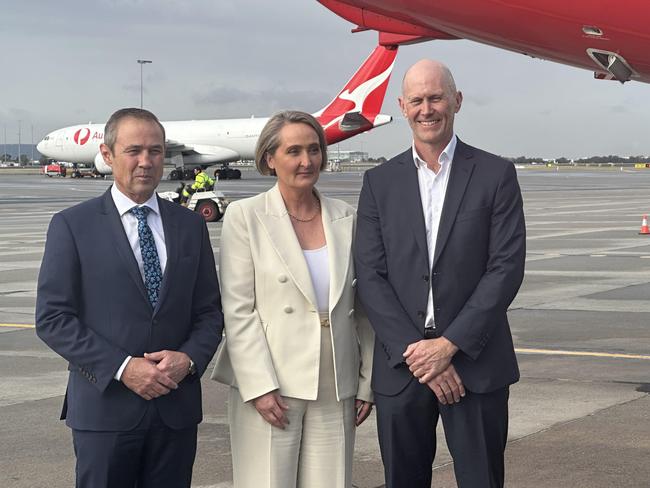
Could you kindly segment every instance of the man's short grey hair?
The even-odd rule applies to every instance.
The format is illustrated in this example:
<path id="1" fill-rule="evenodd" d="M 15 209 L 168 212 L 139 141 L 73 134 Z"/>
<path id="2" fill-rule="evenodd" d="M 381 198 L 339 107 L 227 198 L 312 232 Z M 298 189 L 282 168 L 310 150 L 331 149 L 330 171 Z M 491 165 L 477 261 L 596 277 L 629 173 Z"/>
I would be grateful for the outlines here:
<path id="1" fill-rule="evenodd" d="M 106 124 L 104 131 L 104 144 L 113 152 L 117 137 L 119 123 L 126 118 L 131 118 L 153 122 L 161 129 L 163 136 L 163 145 L 165 140 L 165 130 L 164 128 L 156 116 L 151 112 L 147 110 L 139 108 L 123 108 L 113 113 Z"/>
<path id="2" fill-rule="evenodd" d="M 287 110 L 274 114 L 268 121 L 262 130 L 258 139 L 255 152 L 255 163 L 259 172 L 264 175 L 274 175 L 274 171 L 268 166 L 267 155 L 273 155 L 281 144 L 279 133 L 284 126 L 290 124 L 305 124 L 312 128 L 317 134 L 322 157 L 322 161 L 319 170 L 323 170 L 327 163 L 327 141 L 321 124 L 311 115 L 307 113 L 298 111 Z"/>

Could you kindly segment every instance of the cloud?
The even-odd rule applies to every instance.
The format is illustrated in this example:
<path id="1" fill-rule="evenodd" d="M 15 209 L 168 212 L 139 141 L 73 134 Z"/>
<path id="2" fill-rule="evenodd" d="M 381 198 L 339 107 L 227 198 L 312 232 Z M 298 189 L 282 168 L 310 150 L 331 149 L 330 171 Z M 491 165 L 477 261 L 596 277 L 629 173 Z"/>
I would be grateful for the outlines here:
<path id="1" fill-rule="evenodd" d="M 314 112 L 326 104 L 333 95 L 309 90 L 291 90 L 277 87 L 261 90 L 245 90 L 231 86 L 218 86 L 194 94 L 193 99 L 194 105 L 202 107 L 208 105 L 219 109 L 226 116 L 241 117 L 253 114 L 260 116 L 265 116 L 282 109 L 296 109 Z"/>

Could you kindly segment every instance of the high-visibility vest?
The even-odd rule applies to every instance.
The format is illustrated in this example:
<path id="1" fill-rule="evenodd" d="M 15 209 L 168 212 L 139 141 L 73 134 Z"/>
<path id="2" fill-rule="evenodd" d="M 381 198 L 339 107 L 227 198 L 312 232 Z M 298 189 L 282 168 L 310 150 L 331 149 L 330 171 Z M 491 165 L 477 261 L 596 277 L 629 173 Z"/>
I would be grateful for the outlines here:
<path id="1" fill-rule="evenodd" d="M 194 184 L 192 186 L 193 189 L 198 190 L 205 189 L 207 185 L 213 184 L 213 179 L 211 182 L 211 178 L 204 172 L 202 171 L 196 175 Z"/>

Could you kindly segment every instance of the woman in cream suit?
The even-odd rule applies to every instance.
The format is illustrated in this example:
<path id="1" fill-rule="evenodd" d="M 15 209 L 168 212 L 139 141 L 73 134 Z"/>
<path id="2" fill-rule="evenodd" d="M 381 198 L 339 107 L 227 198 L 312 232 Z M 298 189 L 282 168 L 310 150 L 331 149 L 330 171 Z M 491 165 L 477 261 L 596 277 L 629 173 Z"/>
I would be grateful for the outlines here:
<path id="1" fill-rule="evenodd" d="M 213 378 L 231 385 L 229 412 L 235 488 L 351 488 L 351 469 L 355 429 L 370 413 L 372 397 L 370 382 L 374 336 L 369 324 L 356 305 L 352 243 L 356 212 L 344 202 L 322 196 L 314 187 L 326 162 L 326 140 L 320 124 L 308 113 L 288 111 L 274 115 L 261 132 L 256 151 L 256 164 L 260 173 L 277 175 L 277 184 L 264 194 L 231 203 L 225 216 L 221 238 L 220 269 L 226 338 L 218 353 Z"/>

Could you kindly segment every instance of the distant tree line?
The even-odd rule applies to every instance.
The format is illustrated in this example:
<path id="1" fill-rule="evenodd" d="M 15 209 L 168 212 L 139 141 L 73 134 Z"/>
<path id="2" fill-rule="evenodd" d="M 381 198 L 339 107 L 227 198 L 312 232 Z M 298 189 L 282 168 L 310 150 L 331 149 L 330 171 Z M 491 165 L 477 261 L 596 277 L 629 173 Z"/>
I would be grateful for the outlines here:
<path id="1" fill-rule="evenodd" d="M 0 158 L 0 162 L 4 162 L 8 163 L 9 162 L 18 163 L 22 165 L 26 165 L 30 162 L 30 158 L 29 156 L 25 154 L 21 154 L 20 159 L 18 162 L 18 158 L 13 156 L 9 154 L 3 154 Z"/>
<path id="2" fill-rule="evenodd" d="M 638 156 L 622 157 L 614 155 L 609 155 L 607 156 L 593 156 L 585 158 L 573 159 L 569 159 L 562 157 L 552 160 L 535 157 L 527 157 L 523 156 L 517 157 L 506 157 L 504 158 L 511 161 L 515 164 L 541 164 L 552 163 L 560 165 L 566 165 L 575 164 L 579 165 L 590 164 L 609 164 L 618 165 L 640 163 L 650 163 L 650 157 L 646 156 Z"/>

